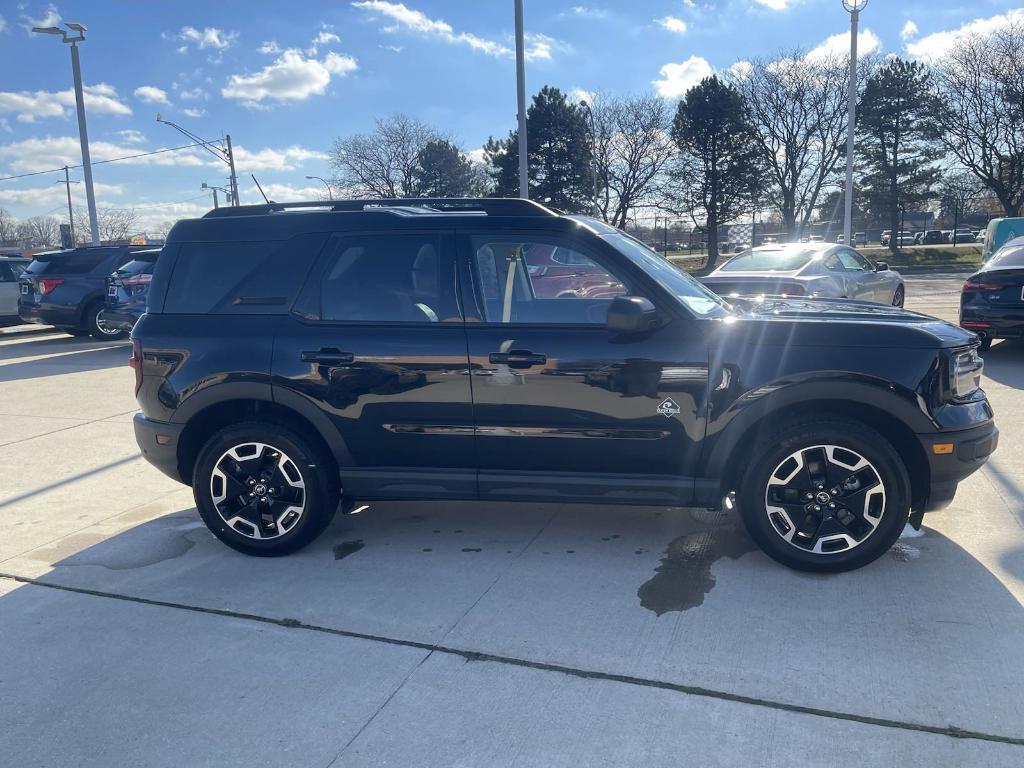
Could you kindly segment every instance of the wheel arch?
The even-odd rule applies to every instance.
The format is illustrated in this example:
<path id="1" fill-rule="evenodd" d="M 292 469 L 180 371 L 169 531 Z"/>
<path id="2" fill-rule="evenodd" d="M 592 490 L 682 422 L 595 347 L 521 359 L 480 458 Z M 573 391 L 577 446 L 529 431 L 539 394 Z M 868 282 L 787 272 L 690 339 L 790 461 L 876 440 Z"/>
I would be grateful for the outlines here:
<path id="1" fill-rule="evenodd" d="M 744 424 L 737 424 L 738 429 L 728 430 L 728 439 L 718 441 L 707 462 L 706 476 L 719 479 L 714 492 L 716 501 L 738 488 L 743 468 L 749 465 L 750 453 L 764 435 L 787 423 L 826 417 L 838 417 L 858 422 L 874 429 L 889 441 L 904 461 L 911 484 L 911 509 L 918 510 L 927 498 L 930 490 L 930 468 L 924 449 L 911 428 L 906 422 L 879 407 L 862 402 L 849 400 L 821 398 L 786 404 L 763 413 Z"/>

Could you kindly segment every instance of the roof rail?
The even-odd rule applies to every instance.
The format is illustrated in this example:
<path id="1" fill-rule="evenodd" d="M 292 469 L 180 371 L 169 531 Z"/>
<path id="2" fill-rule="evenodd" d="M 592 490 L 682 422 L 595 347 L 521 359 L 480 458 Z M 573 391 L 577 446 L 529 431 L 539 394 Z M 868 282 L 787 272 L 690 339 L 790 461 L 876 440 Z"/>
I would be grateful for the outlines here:
<path id="1" fill-rule="evenodd" d="M 217 208 L 206 213 L 202 218 L 210 218 L 264 215 L 292 210 L 319 209 L 334 212 L 348 212 L 370 210 L 377 208 L 388 209 L 418 207 L 435 210 L 440 213 L 477 212 L 498 216 L 556 216 L 553 211 L 533 201 L 520 198 L 385 198 L 379 199 L 337 200 L 276 203 Z"/>

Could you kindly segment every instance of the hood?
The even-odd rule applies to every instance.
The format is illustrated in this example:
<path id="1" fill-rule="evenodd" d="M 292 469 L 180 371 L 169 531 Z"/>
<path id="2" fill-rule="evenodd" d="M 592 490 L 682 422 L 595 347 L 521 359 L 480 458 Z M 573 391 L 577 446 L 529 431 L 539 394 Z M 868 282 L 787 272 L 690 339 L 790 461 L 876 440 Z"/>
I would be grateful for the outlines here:
<path id="1" fill-rule="evenodd" d="M 731 321 L 739 328 L 747 328 L 759 334 L 765 343 L 804 344 L 811 346 L 844 346 L 851 347 L 874 346 L 930 348 L 963 346 L 978 342 L 975 334 L 936 318 L 887 305 L 842 299 L 809 299 L 772 298 L 760 300 L 731 299 L 730 303 L 741 313 Z"/>

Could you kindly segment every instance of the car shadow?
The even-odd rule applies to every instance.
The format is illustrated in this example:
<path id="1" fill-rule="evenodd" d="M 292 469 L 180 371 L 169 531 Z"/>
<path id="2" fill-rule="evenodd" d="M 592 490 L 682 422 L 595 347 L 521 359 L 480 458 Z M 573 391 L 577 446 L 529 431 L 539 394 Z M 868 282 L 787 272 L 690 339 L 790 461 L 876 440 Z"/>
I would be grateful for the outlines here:
<path id="1" fill-rule="evenodd" d="M 990 349 L 982 353 L 985 363 L 984 376 L 1004 385 L 1024 390 L 1024 340 L 1020 339 L 995 340 Z"/>
<path id="2" fill-rule="evenodd" d="M 112 342 L 86 341 L 69 337 L 69 342 L 62 339 L 50 339 L 16 344 L 0 348 L 0 382 L 7 382 L 126 366 L 130 351 L 130 344 L 122 341 Z"/>

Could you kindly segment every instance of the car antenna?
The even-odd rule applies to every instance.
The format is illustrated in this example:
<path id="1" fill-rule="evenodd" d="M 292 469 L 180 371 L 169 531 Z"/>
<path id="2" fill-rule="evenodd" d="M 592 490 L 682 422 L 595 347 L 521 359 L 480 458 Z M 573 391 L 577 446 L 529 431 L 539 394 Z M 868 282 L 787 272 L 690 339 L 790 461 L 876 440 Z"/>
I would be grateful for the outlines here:
<path id="1" fill-rule="evenodd" d="M 254 174 L 250 173 L 253 180 L 264 199 L 267 204 L 273 203 L 274 201 L 269 200 L 262 189 L 261 185 L 259 183 Z"/>

